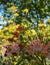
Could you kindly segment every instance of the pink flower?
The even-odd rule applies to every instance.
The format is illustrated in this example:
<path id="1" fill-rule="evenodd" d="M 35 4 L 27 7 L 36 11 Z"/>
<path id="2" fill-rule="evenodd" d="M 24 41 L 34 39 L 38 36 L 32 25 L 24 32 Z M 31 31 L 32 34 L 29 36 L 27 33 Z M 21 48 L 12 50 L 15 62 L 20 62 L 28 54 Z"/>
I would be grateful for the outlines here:
<path id="1" fill-rule="evenodd" d="M 7 49 L 9 49 L 11 47 L 8 45 L 4 47 Z"/>

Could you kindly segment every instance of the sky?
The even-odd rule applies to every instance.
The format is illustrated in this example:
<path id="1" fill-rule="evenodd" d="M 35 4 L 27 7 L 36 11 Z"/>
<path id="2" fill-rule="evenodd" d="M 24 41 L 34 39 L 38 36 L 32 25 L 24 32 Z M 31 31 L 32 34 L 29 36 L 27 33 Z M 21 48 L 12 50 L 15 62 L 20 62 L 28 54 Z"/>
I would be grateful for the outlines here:
<path id="1" fill-rule="evenodd" d="M 4 9 L 2 3 L 0 6 L 0 16 L 4 16 Z M 6 22 L 6 20 L 5 22 L 4 17 L 3 17 L 1 18 L 0 19 L 0 24 L 4 24 L 5 26 Z M 0 26 L 0 28 L 1 30 L 3 26 Z M 4 21 L 3 22 L 3 20 L 4 20 Z"/>
<path id="2" fill-rule="evenodd" d="M 7 21 L 2 21 L 5 19 L 3 18 L 4 17 L 0 18 L 0 24 L 4 24 L 5 26 L 6 22 Z M 0 16 L 3 16 L 2 14 L 4 14 L 3 11 L 4 10 L 0 11 Z M 0 28 L 1 30 L 3 26 L 0 26 Z"/>

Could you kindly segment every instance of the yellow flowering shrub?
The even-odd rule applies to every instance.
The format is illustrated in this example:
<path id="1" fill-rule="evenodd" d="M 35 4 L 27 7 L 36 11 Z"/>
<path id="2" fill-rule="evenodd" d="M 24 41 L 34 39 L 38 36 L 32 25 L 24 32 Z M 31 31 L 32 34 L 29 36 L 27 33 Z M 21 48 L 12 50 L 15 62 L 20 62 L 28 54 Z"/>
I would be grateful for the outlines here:
<path id="1" fill-rule="evenodd" d="M 24 36 L 23 37 L 27 39 L 28 37 L 37 36 L 36 32 L 34 31 L 36 30 L 26 30 Z"/>
<path id="2" fill-rule="evenodd" d="M 5 30 L 8 30 L 8 27 L 4 27 L 2 30 L 3 33 Z"/>
<path id="3" fill-rule="evenodd" d="M 0 8 L 1 6 L 0 11 L 0 27 L 2 27 L 2 29 L 0 31 L 0 65 L 47 65 L 46 62 L 46 57 L 48 56 L 48 52 L 49 54 L 49 58 L 50 57 L 50 53 L 49 52 L 50 52 L 50 15 L 49 17 L 50 12 L 48 11 L 50 11 L 49 4 L 49 0 L 44 1 L 46 0 L 0 0 Z M 48 50 L 49 48 L 49 51 Z"/>

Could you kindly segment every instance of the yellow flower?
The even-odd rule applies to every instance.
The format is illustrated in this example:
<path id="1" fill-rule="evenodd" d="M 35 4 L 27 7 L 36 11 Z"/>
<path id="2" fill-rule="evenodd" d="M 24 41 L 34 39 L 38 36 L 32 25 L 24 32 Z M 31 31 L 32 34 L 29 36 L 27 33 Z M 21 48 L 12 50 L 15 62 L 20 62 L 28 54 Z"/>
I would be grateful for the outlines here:
<path id="1" fill-rule="evenodd" d="M 19 54 L 18 58 L 22 57 L 20 56 Z"/>
<path id="2" fill-rule="evenodd" d="M 11 34 L 12 31 L 13 34 L 16 30 L 16 24 L 14 25 L 15 24 L 11 24 L 8 26 L 8 30 Z"/>
<path id="3" fill-rule="evenodd" d="M 6 39 L 2 39 L 2 42 L 6 42 Z"/>
<path id="4" fill-rule="evenodd" d="M 28 36 L 33 37 L 31 36 L 36 36 L 37 35 L 35 31 L 36 30 L 31 29 L 33 30 L 29 30 L 25 31 L 25 36 L 24 34 L 23 38 L 28 38 Z"/>
<path id="5" fill-rule="evenodd" d="M 28 13 L 28 9 L 27 8 L 21 11 L 24 11 L 22 12 Z"/>
<path id="6" fill-rule="evenodd" d="M 42 26 L 46 27 L 46 24 L 42 23 L 39 23 L 39 27 L 44 27 Z"/>
<path id="7" fill-rule="evenodd" d="M 12 5 L 11 10 L 15 11 L 18 7 L 14 6 L 13 7 Z"/>
<path id="8" fill-rule="evenodd" d="M 19 16 L 19 15 L 20 14 L 16 13 L 12 16 L 16 17 Z"/>
<path id="9" fill-rule="evenodd" d="M 30 37 L 30 30 L 26 30 L 28 31 L 25 31 L 25 33 L 23 37 L 24 38 L 26 38 L 27 39 L 29 35 Z"/>
<path id="10" fill-rule="evenodd" d="M 43 26 L 43 24 L 41 23 L 39 23 L 39 27 Z"/>
<path id="11" fill-rule="evenodd" d="M 3 18 L 2 14 L 1 16 L 0 14 L 0 18 Z"/>
<path id="12" fill-rule="evenodd" d="M 43 24 L 44 27 L 46 27 L 46 24 Z"/>
<path id="13" fill-rule="evenodd" d="M 36 30 L 30 30 L 32 34 L 33 35 L 37 35 L 35 31 Z"/>
<path id="14" fill-rule="evenodd" d="M 2 45 L 0 45 L 0 48 L 2 48 Z M 1 52 L 1 51 L 0 50 L 0 52 Z"/>
<path id="15" fill-rule="evenodd" d="M 19 62 L 14 62 L 14 65 L 15 65 Z"/>
<path id="16" fill-rule="evenodd" d="M 2 30 L 0 30 L 0 33 L 2 33 Z"/>
<path id="17" fill-rule="evenodd" d="M 14 58 L 17 58 L 17 56 L 14 56 Z"/>
<path id="18" fill-rule="evenodd" d="M 13 21 L 11 20 L 6 21 L 9 23 L 13 23 Z"/>
<path id="19" fill-rule="evenodd" d="M 30 30 L 28 30 L 27 29 L 26 34 L 30 34 Z"/>
<path id="20" fill-rule="evenodd" d="M 8 37 L 5 35 L 3 35 L 3 38 L 6 39 Z"/>
<path id="21" fill-rule="evenodd" d="M 13 32 L 13 30 L 11 29 L 9 29 L 9 32 Z"/>
<path id="22" fill-rule="evenodd" d="M 28 24 L 23 23 L 21 25 L 25 28 L 29 27 L 26 25 Z"/>
<path id="23" fill-rule="evenodd" d="M 49 24 L 50 23 L 50 19 L 48 19 Z"/>
<path id="24" fill-rule="evenodd" d="M 15 36 L 14 40 L 16 41 L 17 39 Z"/>
<path id="25" fill-rule="evenodd" d="M 17 24 L 16 27 L 17 28 L 21 25 L 19 24 Z"/>
<path id="26" fill-rule="evenodd" d="M 10 38 L 9 34 L 6 39 Z"/>
<path id="27" fill-rule="evenodd" d="M 8 27 L 5 27 L 1 30 L 4 31 L 8 30 Z"/>
<path id="28" fill-rule="evenodd" d="M 3 38 L 4 34 L 2 34 L 4 33 L 0 34 L 0 38 Z"/>
<path id="29" fill-rule="evenodd" d="M 13 6 L 9 8 L 8 9 L 8 10 L 13 11 L 17 11 L 17 8 L 19 7 Z"/>

